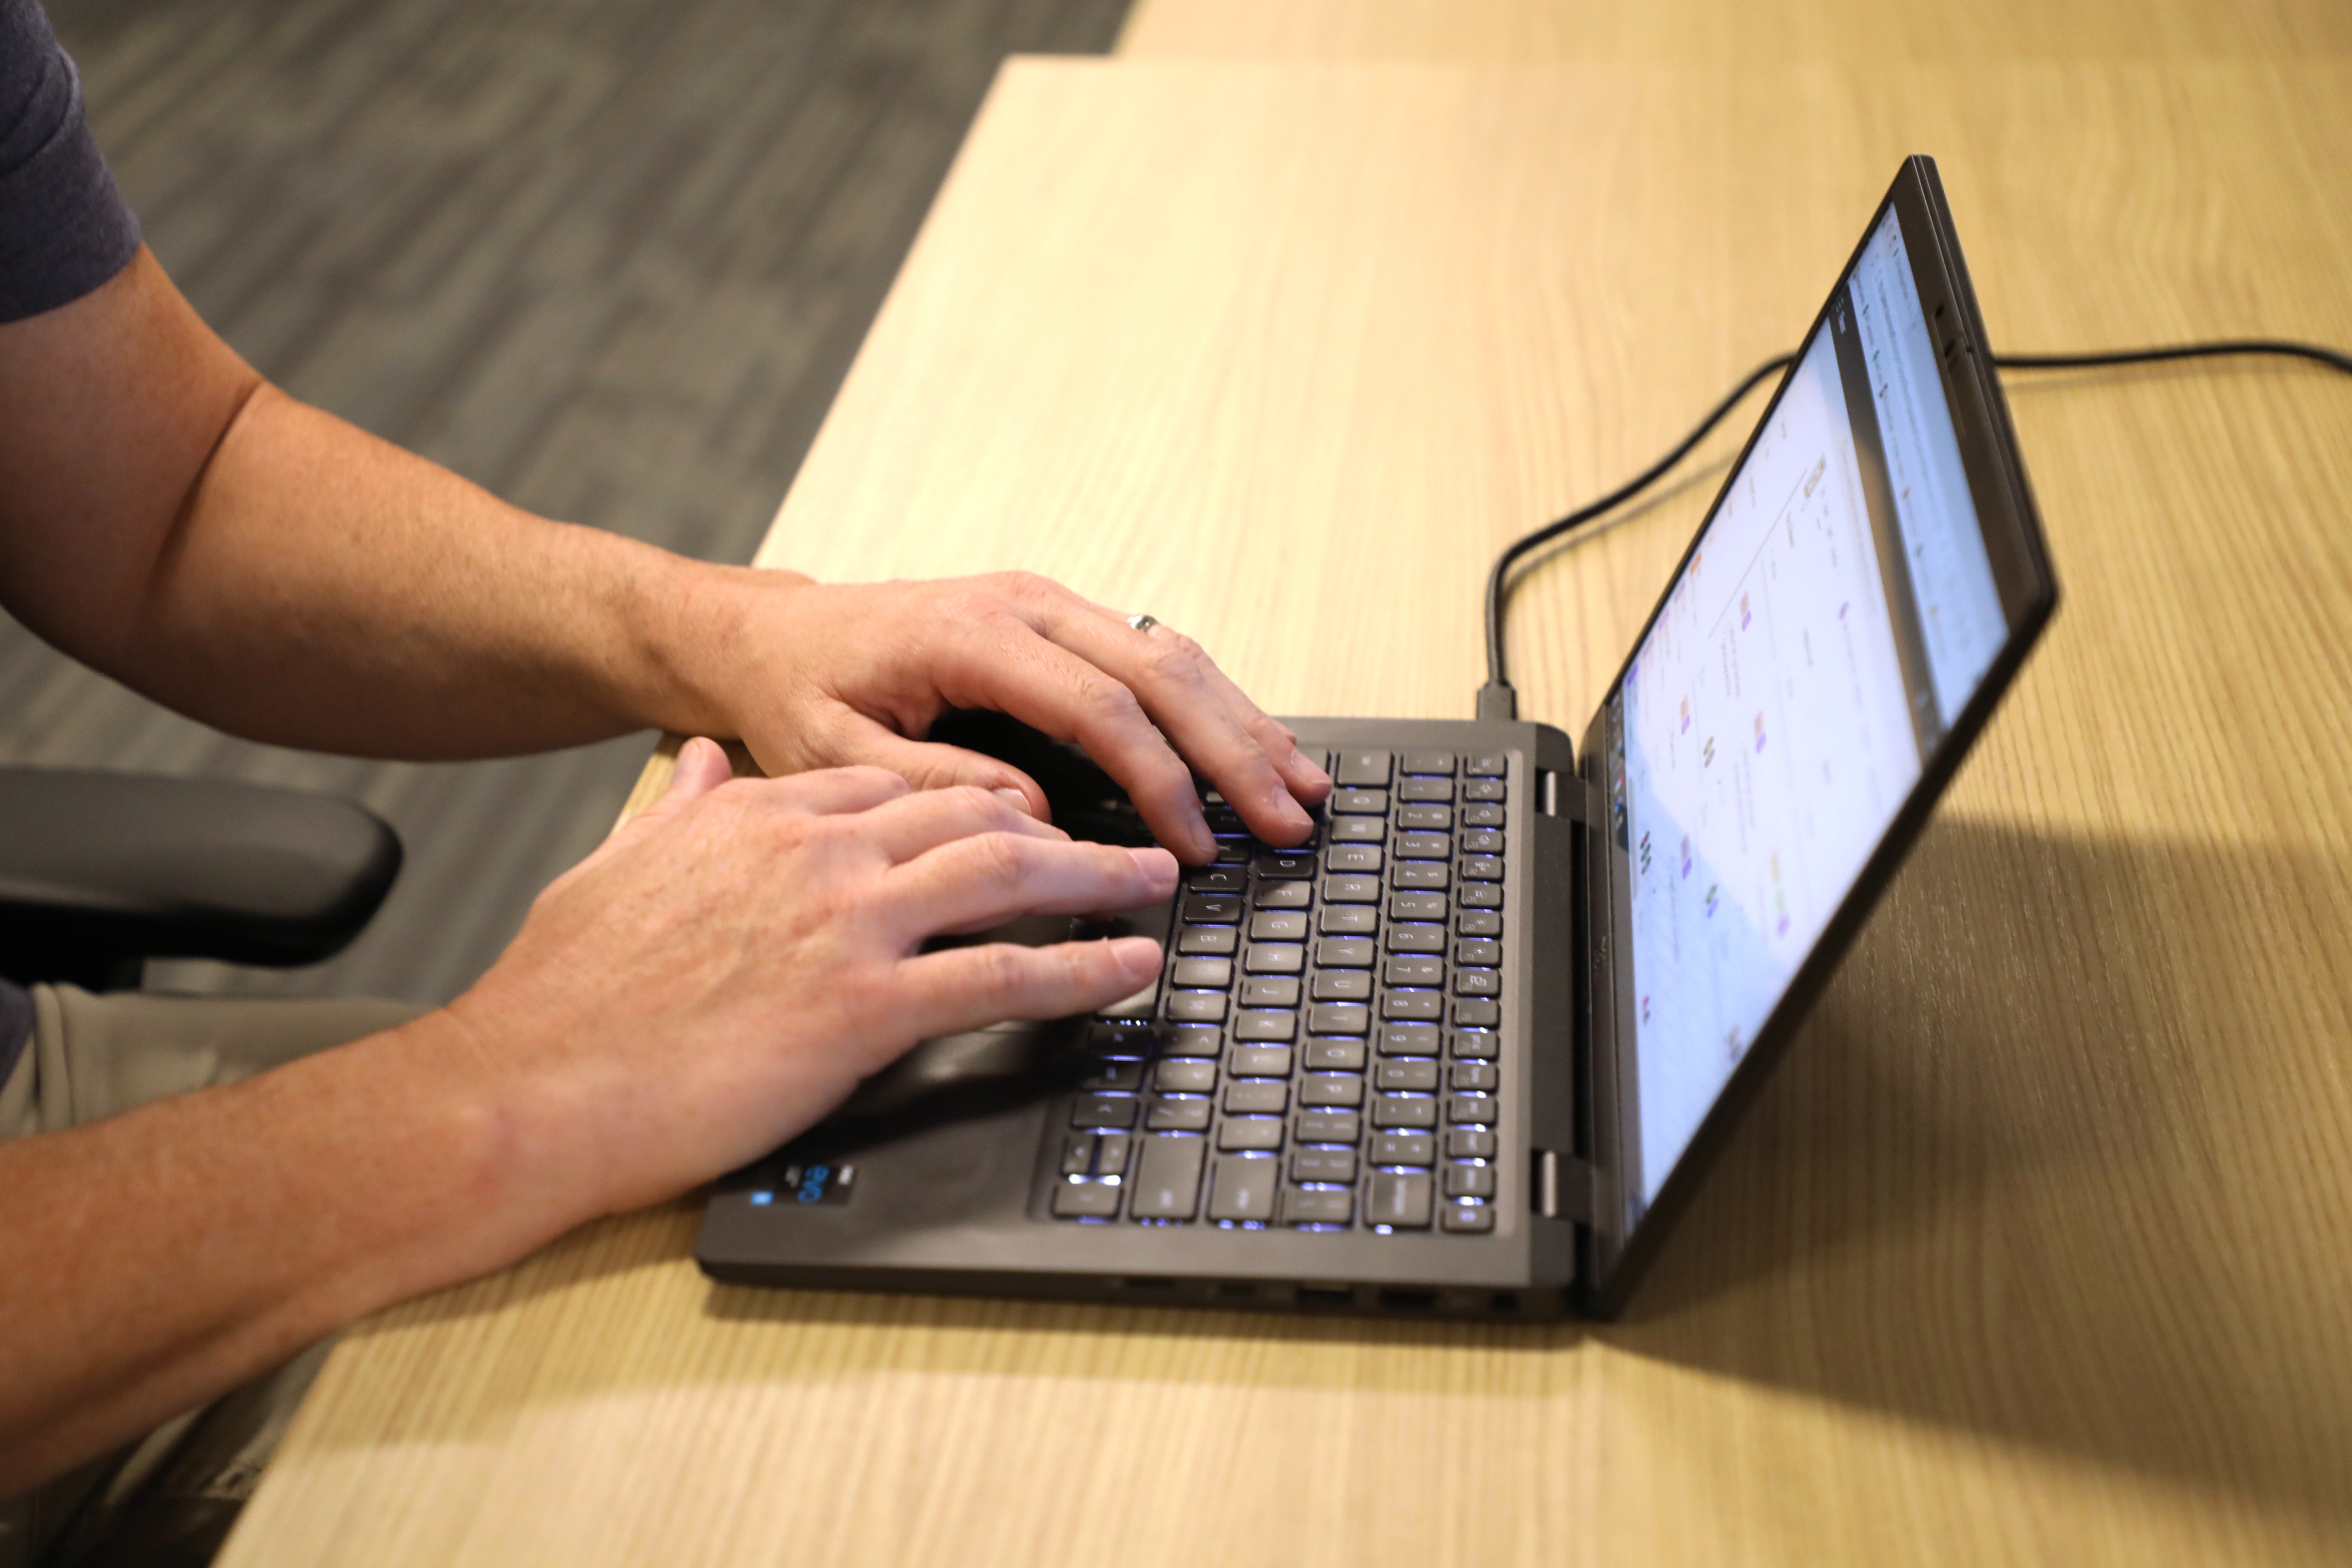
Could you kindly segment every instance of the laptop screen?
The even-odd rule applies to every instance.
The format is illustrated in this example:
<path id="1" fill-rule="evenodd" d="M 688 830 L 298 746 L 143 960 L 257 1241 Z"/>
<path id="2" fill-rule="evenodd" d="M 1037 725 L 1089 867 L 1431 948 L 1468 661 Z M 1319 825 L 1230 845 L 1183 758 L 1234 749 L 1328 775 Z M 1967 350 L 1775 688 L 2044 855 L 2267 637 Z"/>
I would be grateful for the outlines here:
<path id="1" fill-rule="evenodd" d="M 1630 873 L 1631 959 L 1638 1087 L 1638 1205 L 1645 1209 L 1658 1193 L 2006 641 L 2009 632 L 1896 213 L 1890 205 L 1867 240 L 1625 671 L 1622 705 L 1622 819 Z"/>

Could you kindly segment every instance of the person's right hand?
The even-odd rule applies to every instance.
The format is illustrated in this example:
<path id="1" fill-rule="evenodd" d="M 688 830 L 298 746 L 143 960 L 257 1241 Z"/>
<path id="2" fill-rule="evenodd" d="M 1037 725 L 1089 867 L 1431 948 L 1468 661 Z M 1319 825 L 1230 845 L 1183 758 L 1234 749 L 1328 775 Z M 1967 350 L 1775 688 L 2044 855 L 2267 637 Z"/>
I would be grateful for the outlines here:
<path id="1" fill-rule="evenodd" d="M 721 748 L 699 738 L 683 747 L 669 793 L 543 893 L 500 962 L 447 1009 L 517 1136 L 530 1194 L 562 1211 L 541 1214 L 546 1235 L 592 1216 L 657 1202 L 764 1154 L 840 1103 L 856 1084 L 920 1039 L 1011 1019 L 1041 1019 L 1083 1012 L 1135 993 L 1159 973 L 1160 947 L 1146 937 L 1032 948 L 993 943 L 919 952 L 932 934 L 981 931 L 1023 913 L 1090 913 L 1134 908 L 1171 895 L 1177 866 L 1168 852 L 1074 842 L 982 788 L 912 792 L 901 777 L 873 766 L 734 781 Z"/>

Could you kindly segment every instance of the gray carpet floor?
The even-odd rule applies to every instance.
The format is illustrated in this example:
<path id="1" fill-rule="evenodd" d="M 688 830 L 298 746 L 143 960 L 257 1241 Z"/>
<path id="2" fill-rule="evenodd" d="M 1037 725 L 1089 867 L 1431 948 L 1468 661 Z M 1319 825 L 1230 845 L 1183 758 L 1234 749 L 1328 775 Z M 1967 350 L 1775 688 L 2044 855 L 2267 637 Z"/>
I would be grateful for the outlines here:
<path id="1" fill-rule="evenodd" d="M 541 513 L 616 530 L 706 560 L 747 561 L 802 458 L 997 66 L 1006 52 L 1094 52 L 1112 44 L 1128 0 L 49 0 L 53 23 L 81 69 L 94 128 L 160 258 L 206 320 L 278 384 Z M 182 719 L 76 666 L 0 616 L 0 761 L 242 778 L 350 794 L 394 823 L 409 848 L 407 868 L 375 924 L 341 957 L 313 969 L 273 973 L 186 962 L 150 966 L 150 988 L 391 995 L 432 1004 L 461 991 L 495 958 L 540 888 L 603 837 L 649 749 L 646 736 L 535 758 L 464 764 L 391 764 L 251 746 Z"/>

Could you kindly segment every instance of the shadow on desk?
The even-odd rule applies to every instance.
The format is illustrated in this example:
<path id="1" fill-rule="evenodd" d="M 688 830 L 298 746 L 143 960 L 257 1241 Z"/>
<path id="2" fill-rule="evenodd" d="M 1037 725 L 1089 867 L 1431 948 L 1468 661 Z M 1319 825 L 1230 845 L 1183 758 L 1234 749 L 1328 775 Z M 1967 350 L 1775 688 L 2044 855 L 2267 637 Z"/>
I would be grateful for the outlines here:
<path id="1" fill-rule="evenodd" d="M 2352 1514 L 2339 1458 L 2352 1450 L 2352 1321 L 2338 1289 L 2352 1240 L 2345 1153 L 2344 1015 L 2309 933 L 2337 931 L 2352 897 L 2345 867 L 2322 853 L 2052 837 L 1950 816 L 1937 820 L 1622 1322 L 1592 1328 L 1519 1328 L 750 1289 L 709 1285 L 688 1263 L 698 1206 L 689 1201 L 588 1228 L 504 1275 L 406 1306 L 356 1331 L 328 1374 L 399 1387 L 397 1428 L 316 1426 L 317 1443 L 510 1432 L 531 1409 L 625 1391 L 679 1396 L 722 1383 L 788 1403 L 904 1373 L 1137 1389 L 1148 1384 L 1454 1394 L 1541 1404 L 1543 1429 L 1575 1426 L 1664 1363 L 1954 1428 L 2340 1519 Z M 486 1315 L 463 1369 L 433 1363 L 435 1325 Z"/>
<path id="2" fill-rule="evenodd" d="M 2317 852 L 2054 837 L 1948 816 L 1933 826 L 1626 1317 L 1596 1337 L 1623 1352 L 2349 1518 L 2342 1457 L 2352 1452 L 2352 1312 L 2343 1298 L 2352 1206 L 2347 1200 L 2343 1001 L 2328 983 L 2325 932 L 2342 931 L 2351 879 L 2340 860 Z"/>

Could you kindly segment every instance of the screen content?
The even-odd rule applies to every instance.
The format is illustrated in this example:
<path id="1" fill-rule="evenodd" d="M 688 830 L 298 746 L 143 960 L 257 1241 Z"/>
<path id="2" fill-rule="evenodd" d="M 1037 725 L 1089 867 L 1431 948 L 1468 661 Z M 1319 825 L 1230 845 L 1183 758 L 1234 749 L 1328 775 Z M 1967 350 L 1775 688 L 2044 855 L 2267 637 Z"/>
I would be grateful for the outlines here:
<path id="1" fill-rule="evenodd" d="M 1612 760 L 1616 826 L 1630 865 L 1641 1209 L 1649 1206 L 2002 645 L 2007 630 L 1897 217 L 1891 207 L 1874 229 L 1629 667 L 1622 691 L 1622 756 Z"/>

